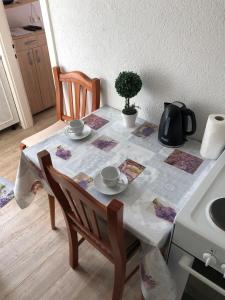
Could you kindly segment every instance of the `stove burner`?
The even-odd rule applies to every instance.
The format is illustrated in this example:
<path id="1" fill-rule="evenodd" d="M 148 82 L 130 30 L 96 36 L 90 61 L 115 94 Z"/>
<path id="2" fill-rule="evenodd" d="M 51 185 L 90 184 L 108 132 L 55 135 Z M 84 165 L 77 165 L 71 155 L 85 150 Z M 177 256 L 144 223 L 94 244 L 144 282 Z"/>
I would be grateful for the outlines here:
<path id="1" fill-rule="evenodd" d="M 210 205 L 210 206 L 209 210 L 210 216 L 213 222 L 220 228 L 225 231 L 225 198 L 220 198 L 216 200 Z"/>

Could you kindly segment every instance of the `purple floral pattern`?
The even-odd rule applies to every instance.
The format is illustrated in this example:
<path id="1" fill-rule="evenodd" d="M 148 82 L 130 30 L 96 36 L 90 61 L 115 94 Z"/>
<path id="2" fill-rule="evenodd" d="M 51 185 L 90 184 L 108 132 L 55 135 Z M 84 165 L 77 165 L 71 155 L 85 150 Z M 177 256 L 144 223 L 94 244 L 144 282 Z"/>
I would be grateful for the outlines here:
<path id="1" fill-rule="evenodd" d="M 125 174 L 127 178 L 129 183 L 131 182 L 138 176 L 142 173 L 145 168 L 144 166 L 130 159 L 126 159 L 119 167 L 119 170 L 124 174 Z"/>
<path id="2" fill-rule="evenodd" d="M 144 267 L 143 263 L 142 262 L 140 267 L 141 271 L 141 277 L 143 282 L 146 287 L 150 289 L 154 289 L 157 285 L 157 283 L 153 278 L 152 276 L 147 274 Z"/>
<path id="3" fill-rule="evenodd" d="M 14 198 L 14 193 L 15 192 L 11 191 L 8 193 L 4 193 L 1 195 L 0 196 L 0 208 L 1 208 L 5 205 L 12 199 Z"/>
<path id="4" fill-rule="evenodd" d="M 40 183 L 42 182 L 38 180 L 34 182 L 31 188 L 31 191 L 36 195 L 38 191 L 42 189 L 43 187 L 42 183 Z"/>
<path id="5" fill-rule="evenodd" d="M 188 173 L 193 174 L 198 168 L 201 164 L 202 164 L 203 160 L 195 156 L 182 151 L 176 149 L 176 150 L 173 151 L 165 161 L 165 162 L 178 168 Z"/>
<path id="6" fill-rule="evenodd" d="M 91 128 L 95 130 L 97 130 L 101 128 L 103 126 L 109 122 L 109 121 L 105 119 L 94 114 L 90 114 L 90 115 L 86 117 L 83 119 L 84 123 L 90 127 Z"/>
<path id="7" fill-rule="evenodd" d="M 145 138 L 149 136 L 154 132 L 157 127 L 156 125 L 148 122 L 143 123 L 145 124 L 140 125 L 137 129 L 132 132 L 135 135 L 139 137 L 141 137 Z"/>
<path id="8" fill-rule="evenodd" d="M 0 185 L 0 208 L 1 208 L 7 204 L 10 200 L 14 198 L 14 190 L 13 192 L 14 187 L 13 184 L 4 178 L 0 177 L 1 182 Z"/>
<path id="9" fill-rule="evenodd" d="M 153 202 L 154 207 L 156 216 L 172 223 L 173 223 L 176 216 L 176 211 L 172 208 L 168 206 L 164 206 L 158 199 L 154 199 Z"/>
<path id="10" fill-rule="evenodd" d="M 81 172 L 74 177 L 74 181 L 78 183 L 82 188 L 86 190 L 91 186 L 93 182 L 93 178 L 82 172 Z"/>
<path id="11" fill-rule="evenodd" d="M 56 152 L 56 156 L 57 156 L 65 160 L 68 160 L 71 156 L 71 151 L 69 150 L 67 150 L 60 145 L 59 147 L 58 145 Z"/>
<path id="12" fill-rule="evenodd" d="M 113 148 L 118 144 L 118 142 L 111 138 L 103 135 L 104 136 L 102 136 L 98 138 L 94 141 L 92 142 L 92 146 L 93 145 L 98 148 L 102 150 L 107 152 L 111 150 Z"/>

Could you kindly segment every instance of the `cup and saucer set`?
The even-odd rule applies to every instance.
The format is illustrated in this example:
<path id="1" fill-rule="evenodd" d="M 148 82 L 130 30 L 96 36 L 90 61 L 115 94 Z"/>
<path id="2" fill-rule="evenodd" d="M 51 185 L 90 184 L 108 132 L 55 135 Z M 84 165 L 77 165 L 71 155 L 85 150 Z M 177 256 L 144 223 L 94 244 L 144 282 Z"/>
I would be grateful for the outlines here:
<path id="1" fill-rule="evenodd" d="M 66 135 L 67 136 L 71 139 L 75 140 L 79 140 L 83 139 L 88 136 L 89 136 L 91 132 L 91 128 L 89 126 L 85 125 L 83 121 L 81 120 L 72 120 L 74 121 L 70 121 L 68 126 L 65 127 L 65 131 L 64 131 Z"/>
<path id="2" fill-rule="evenodd" d="M 125 174 L 121 173 L 119 169 L 115 167 L 111 166 L 110 166 L 103 168 L 101 172 L 95 177 L 94 181 L 94 185 L 97 190 L 102 193 L 108 195 L 113 195 L 118 194 L 124 191 L 128 186 L 128 180 Z"/>

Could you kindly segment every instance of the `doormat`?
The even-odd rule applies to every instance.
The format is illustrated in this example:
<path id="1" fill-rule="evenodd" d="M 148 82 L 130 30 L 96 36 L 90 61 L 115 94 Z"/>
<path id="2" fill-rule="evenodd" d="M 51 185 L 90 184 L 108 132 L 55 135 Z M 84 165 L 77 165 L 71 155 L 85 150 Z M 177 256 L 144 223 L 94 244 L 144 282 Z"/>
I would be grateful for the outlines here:
<path id="1" fill-rule="evenodd" d="M 14 198 L 14 185 L 9 181 L 2 177 L 0 177 L 0 208 L 1 208 L 5 205 L 12 199 Z"/>

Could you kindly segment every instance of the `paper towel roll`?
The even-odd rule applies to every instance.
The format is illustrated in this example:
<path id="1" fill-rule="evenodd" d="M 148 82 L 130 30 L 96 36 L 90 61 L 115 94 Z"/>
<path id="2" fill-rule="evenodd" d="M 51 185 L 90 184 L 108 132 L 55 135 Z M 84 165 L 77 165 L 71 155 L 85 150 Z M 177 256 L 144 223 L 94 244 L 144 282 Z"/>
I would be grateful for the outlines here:
<path id="1" fill-rule="evenodd" d="M 225 115 L 223 114 L 210 114 L 208 118 L 203 138 L 202 142 L 201 147 L 200 153 L 203 158 L 210 159 L 217 159 L 218 157 L 224 149 L 225 147 Z"/>

